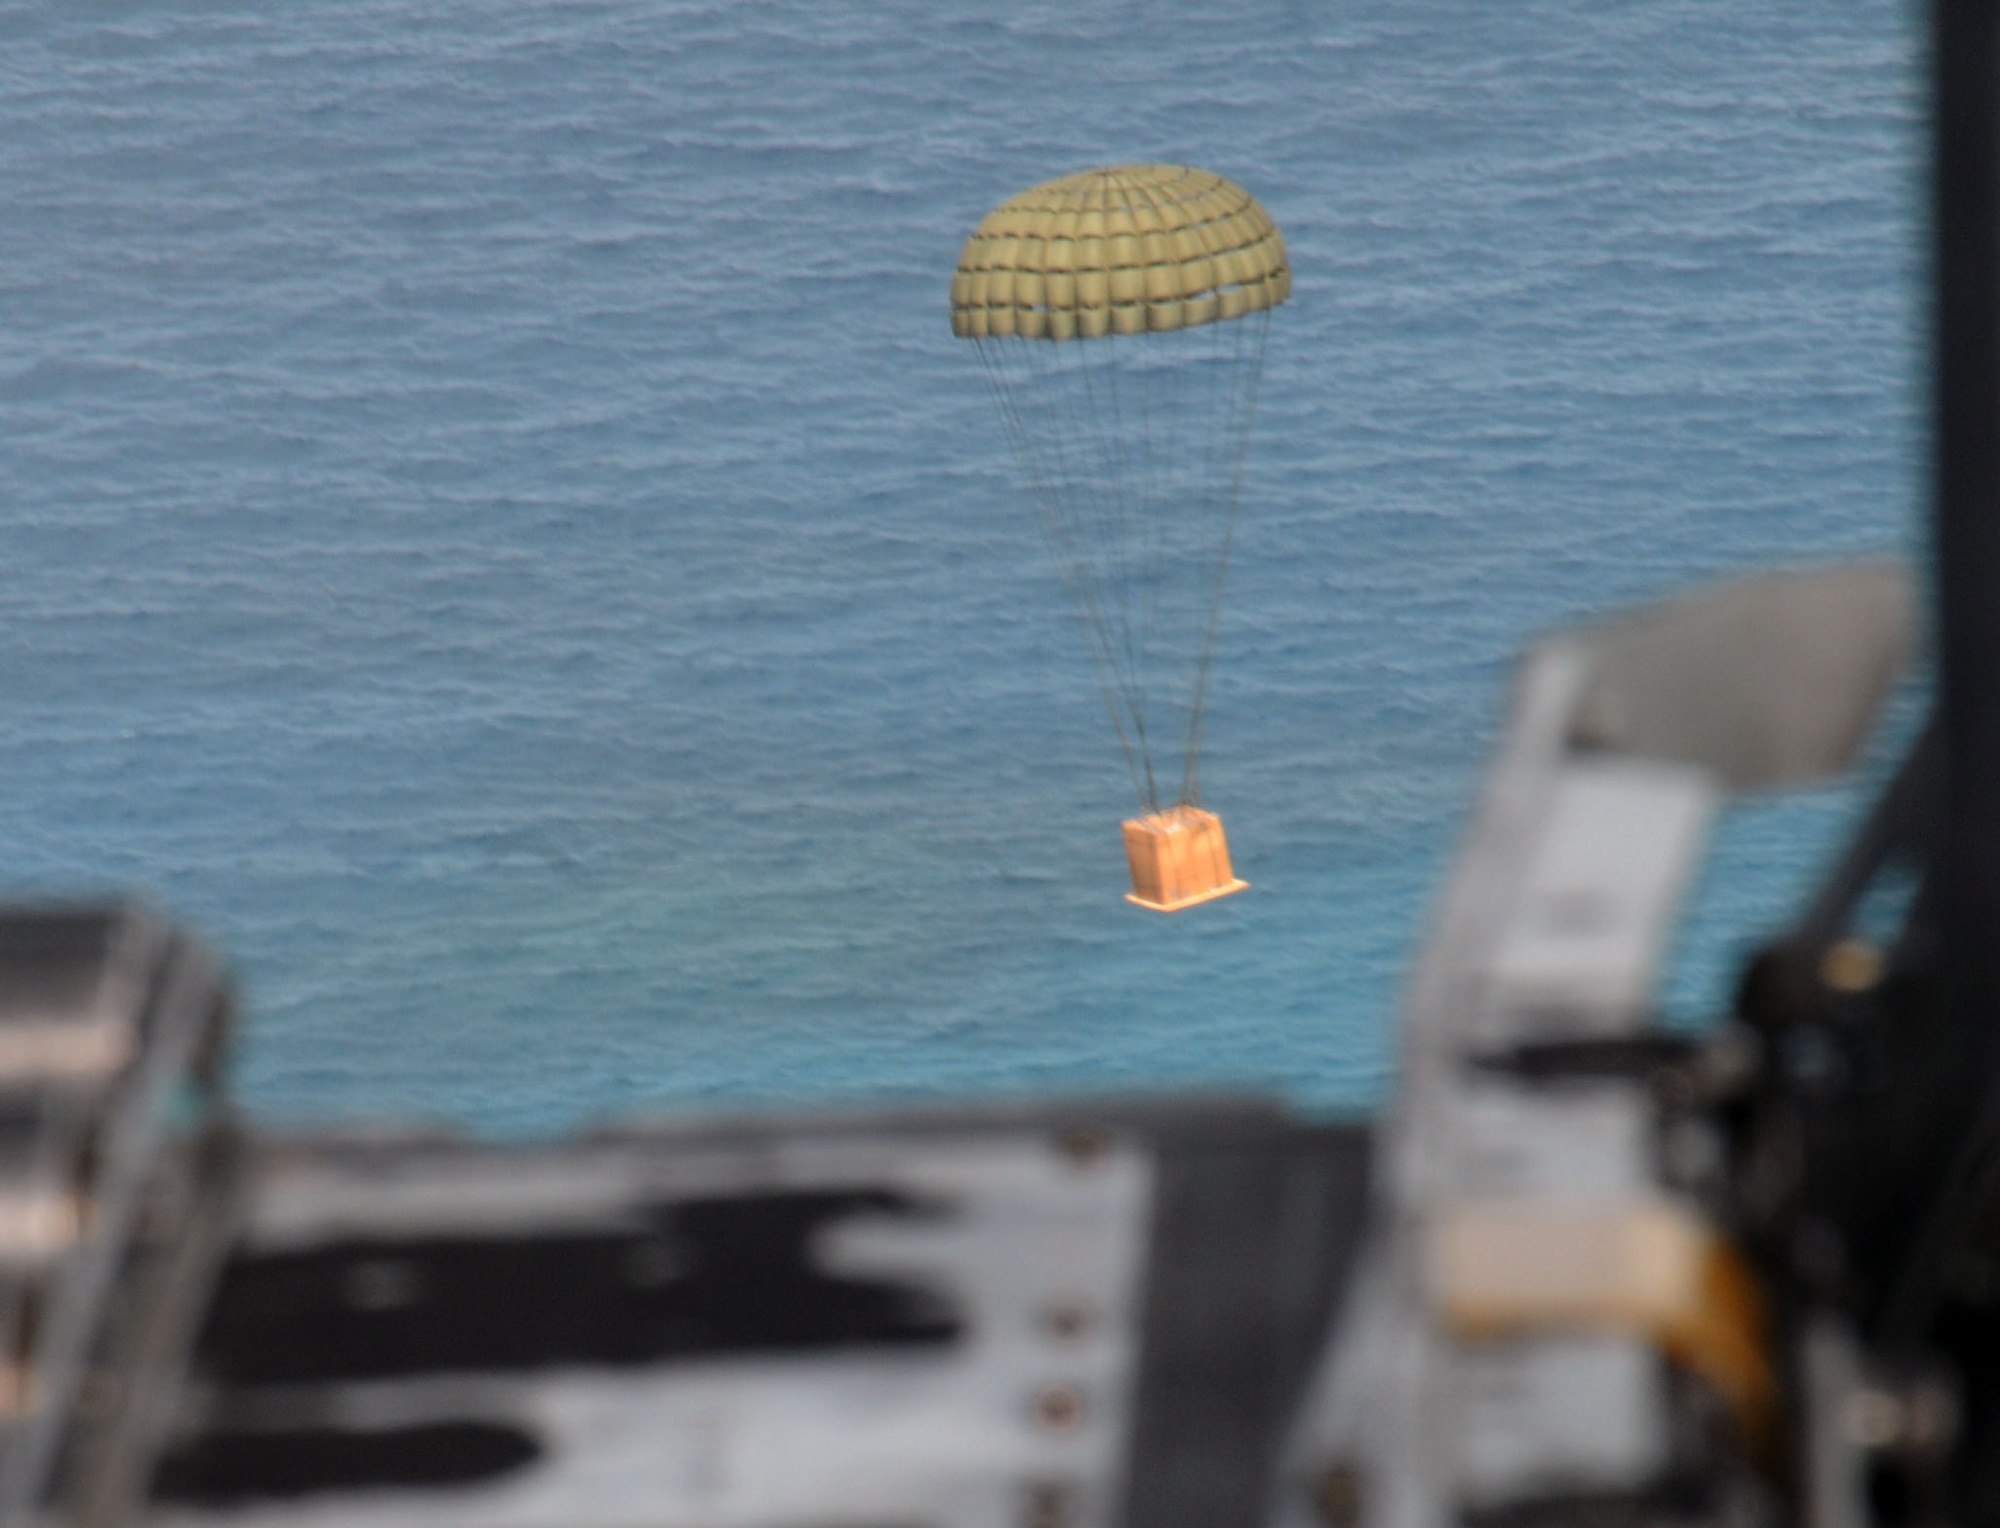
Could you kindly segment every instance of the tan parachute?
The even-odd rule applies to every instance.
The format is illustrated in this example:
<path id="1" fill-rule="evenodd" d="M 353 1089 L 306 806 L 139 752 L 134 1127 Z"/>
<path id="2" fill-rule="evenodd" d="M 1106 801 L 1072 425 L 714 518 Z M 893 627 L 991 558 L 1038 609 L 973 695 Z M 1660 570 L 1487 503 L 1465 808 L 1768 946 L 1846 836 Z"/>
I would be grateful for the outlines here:
<path id="1" fill-rule="evenodd" d="M 1271 312 L 1290 294 L 1291 274 L 1283 237 L 1257 199 L 1235 183 L 1206 171 L 1164 164 L 1087 170 L 1033 187 L 999 204 L 979 222 L 961 253 L 950 290 L 953 333 L 975 343 L 1070 596 L 1083 616 L 1105 697 L 1144 810 L 1126 829 L 1137 901 L 1156 907 L 1186 906 L 1237 889 L 1219 822 L 1198 807 L 1200 750 L 1218 623 Z"/>
<path id="2" fill-rule="evenodd" d="M 962 251 L 952 285 L 952 330 L 961 338 L 1073 339 L 1169 332 L 1242 317 L 1277 306 L 1290 294 L 1291 278 L 1283 237 L 1261 205 L 1244 188 L 1211 173 L 1185 167 L 1144 165 L 1086 171 L 1042 184 L 1006 200 L 981 220 Z"/>

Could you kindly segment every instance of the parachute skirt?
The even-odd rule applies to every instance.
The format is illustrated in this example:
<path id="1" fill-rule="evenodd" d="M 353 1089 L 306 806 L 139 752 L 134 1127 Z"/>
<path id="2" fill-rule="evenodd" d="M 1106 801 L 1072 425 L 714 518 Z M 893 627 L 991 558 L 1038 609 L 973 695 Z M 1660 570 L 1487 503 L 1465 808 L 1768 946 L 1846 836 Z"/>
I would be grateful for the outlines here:
<path id="1" fill-rule="evenodd" d="M 1122 823 L 1133 887 L 1126 900 L 1159 912 L 1171 912 L 1208 902 L 1246 888 L 1248 883 L 1234 876 L 1223 826 L 1215 814 L 1184 803 Z"/>

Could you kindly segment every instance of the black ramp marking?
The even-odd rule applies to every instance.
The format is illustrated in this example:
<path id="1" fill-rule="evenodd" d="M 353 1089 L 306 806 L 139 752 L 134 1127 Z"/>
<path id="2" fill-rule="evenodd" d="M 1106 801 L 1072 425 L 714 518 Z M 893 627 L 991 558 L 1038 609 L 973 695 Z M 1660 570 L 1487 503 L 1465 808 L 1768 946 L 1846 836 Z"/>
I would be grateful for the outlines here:
<path id="1" fill-rule="evenodd" d="M 919 1348 L 949 1345 L 965 1322 L 942 1293 L 919 1285 L 827 1274 L 813 1260 L 813 1242 L 827 1227 L 853 1216 L 912 1218 L 937 1211 L 892 1190 L 858 1189 L 744 1195 L 657 1205 L 648 1230 L 548 1236 L 350 1240 L 302 1252 L 242 1258 L 228 1268 L 198 1347 L 197 1366 L 208 1378 L 229 1385 L 288 1384 L 381 1378 L 444 1371 L 520 1371 L 572 1366 L 641 1366 L 686 1359 L 866 1348 Z"/>

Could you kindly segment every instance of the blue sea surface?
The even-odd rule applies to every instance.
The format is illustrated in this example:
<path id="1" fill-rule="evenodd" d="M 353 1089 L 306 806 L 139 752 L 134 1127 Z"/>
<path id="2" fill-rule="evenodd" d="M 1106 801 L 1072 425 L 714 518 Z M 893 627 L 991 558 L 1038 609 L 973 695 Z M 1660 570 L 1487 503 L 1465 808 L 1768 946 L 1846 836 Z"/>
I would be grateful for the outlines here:
<path id="1" fill-rule="evenodd" d="M 247 993 L 243 1095 L 269 1121 L 416 1114 L 514 1134 L 641 1110 L 1251 1086 L 1330 1110 L 1375 1102 L 1393 1071 L 1396 997 L 1501 712 L 1510 657 L 1533 632 L 1730 571 L 1922 545 L 1923 97 L 1918 17 L 1899 1 L 1601 4 L 1594 0 L 1239 0 L 1238 4 L 424 0 L 0 0 L 0 890 L 13 897 L 140 887 L 228 950 Z M 1168 920 L 1129 907 L 1118 824 L 1133 800 L 1085 653 L 974 360 L 945 323 L 949 269 L 978 216 L 1023 185 L 1090 164 L 1139 160 L 1201 164 L 1253 189 L 1288 235 L 1297 289 L 1275 319 L 1224 620 L 1202 781 L 1253 891 Z M 1751 810 L 1726 828 L 1671 990 L 1697 1019 L 1754 933 L 1784 915 L 1856 803 L 1852 788 Z"/>

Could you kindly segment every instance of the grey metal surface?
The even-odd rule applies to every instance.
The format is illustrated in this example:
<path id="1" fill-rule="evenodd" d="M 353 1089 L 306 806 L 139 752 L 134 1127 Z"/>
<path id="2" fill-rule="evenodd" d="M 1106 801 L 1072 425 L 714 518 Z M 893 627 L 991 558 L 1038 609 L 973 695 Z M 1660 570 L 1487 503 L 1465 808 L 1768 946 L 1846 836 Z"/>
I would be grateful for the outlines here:
<path id="1" fill-rule="evenodd" d="M 1854 1436 L 1855 1404 L 1863 1393 L 1861 1359 L 1854 1335 L 1844 1322 L 1829 1314 L 1820 1314 L 1810 1321 L 1800 1339 L 1801 1475 L 1804 1488 L 1803 1521 L 1807 1528 L 1867 1528 L 1873 1519 L 1866 1502 L 1867 1455 Z"/>
<path id="2" fill-rule="evenodd" d="M 1352 1475 L 1346 1513 L 1367 1528 L 1444 1528 L 1466 1511 L 1513 1507 L 1542 1494 L 1589 1491 L 1633 1501 L 1654 1485 L 1670 1454 L 1665 1367 L 1643 1342 L 1560 1333 L 1467 1343 L 1449 1334 L 1427 1258 L 1431 1231 L 1465 1208 L 1567 1213 L 1671 1199 L 1659 1162 L 1701 1142 L 1662 1135 L 1656 1102 L 1640 1085 L 1497 1077 L 1480 1063 L 1508 1046 L 1634 1037 L 1649 1021 L 1654 986 L 1716 809 L 1727 790 L 1771 786 L 1833 773 L 1848 765 L 1913 642 L 1914 604 L 1906 572 L 1878 562 L 1752 580 L 1711 589 L 1539 644 L 1523 658 L 1509 719 L 1405 998 L 1401 1088 L 1381 1134 L 1374 1234 L 1337 1332 L 1308 1389 L 1270 1520 L 1278 1528 L 1326 1527 L 1324 1480 Z"/>
<path id="3" fill-rule="evenodd" d="M 1153 1185 L 1152 1155 L 1132 1136 L 996 1131 L 926 1138 L 797 1132 L 707 1147 L 627 1141 L 513 1152 L 444 1147 L 276 1154 L 254 1187 L 240 1255 L 251 1258 L 357 1241 L 372 1249 L 348 1272 L 350 1300 L 398 1300 L 394 1243 L 467 1236 L 546 1237 L 636 1226 L 650 1206 L 749 1195 L 852 1190 L 899 1195 L 925 1212 L 910 1216 L 857 1213 L 825 1228 L 812 1250 L 820 1270 L 835 1277 L 884 1278 L 930 1291 L 965 1318 L 957 1340 L 931 1347 L 742 1352 L 648 1364 L 573 1363 L 511 1374 L 466 1368 L 291 1385 L 197 1386 L 182 1411 L 190 1431 L 362 1433 L 441 1423 L 493 1423 L 532 1439 L 538 1457 L 482 1483 L 441 1487 L 380 1485 L 160 1506 L 156 1523 L 600 1525 L 898 1523 L 1016 1528 L 1039 1513 L 1078 1526 L 1112 1521 L 1120 1501 L 1136 1364 L 1143 1264 Z"/>
<path id="4" fill-rule="evenodd" d="M 1498 1045 L 1524 1040 L 1630 1033 L 1648 1021 L 1652 982 L 1697 863 L 1717 797 L 1710 779 L 1683 765 L 1637 760 L 1570 760 L 1553 771 L 1539 829 L 1486 971 L 1482 1004 L 1470 1017 L 1473 1040 Z"/>
<path id="5" fill-rule="evenodd" d="M 1592 676 L 1570 724 L 1575 746 L 1698 766 L 1732 789 L 1779 786 L 1837 774 L 1849 767 L 1891 682 L 1906 668 L 1917 641 L 1919 621 L 1915 580 L 1903 564 L 1886 560 L 1773 574 L 1714 586 L 1581 632 L 1572 638 L 1585 652 Z"/>
<path id="6" fill-rule="evenodd" d="M 1455 1351 L 1450 1357 L 1455 1414 L 1451 1423 L 1458 1449 L 1454 1481 L 1456 1497 L 1469 1509 L 1492 1508 L 1532 1498 L 1628 1491 L 1633 1482 L 1656 1479 L 1670 1465 L 1669 1424 L 1660 1378 L 1661 1358 L 1647 1344 L 1629 1337 L 1579 1336 Z"/>
<path id="7" fill-rule="evenodd" d="M 1474 1075 L 1457 1089 L 1458 1112 L 1452 1122 L 1446 1169 L 1450 1189 L 1439 1198 L 1444 1205 L 1471 1199 L 1537 1200 L 1622 1199 L 1641 1194 L 1656 1181 L 1654 1110 L 1643 1086 L 1613 1079 L 1571 1082 L 1557 1088 Z"/>
<path id="8" fill-rule="evenodd" d="M 201 1340 L 147 1521 L 155 1524 L 700 1525 L 741 1528 L 812 1524 L 1002 1525 L 1006 1528 L 1216 1528 L 1260 1522 L 1284 1425 L 1340 1295 L 1359 1236 L 1370 1143 L 1364 1127 L 1302 1123 L 1267 1102 L 1194 1101 L 1046 1105 L 867 1116 L 643 1123 L 544 1148 L 496 1149 L 434 1136 L 342 1137 L 268 1145 L 246 1202 L 235 1256 Z M 858 1330 L 807 1341 L 748 1263 L 728 1319 L 776 1314 L 781 1332 L 645 1353 L 585 1352 L 591 1302 L 627 1296 L 589 1274 L 543 1288 L 539 1310 L 503 1287 L 539 1255 L 577 1256 L 618 1237 L 616 1282 L 665 1293 L 708 1254 L 674 1230 L 707 1207 L 784 1208 L 810 1195 L 849 1196 L 851 1206 L 813 1231 L 801 1275 L 909 1291 L 919 1315 L 951 1315 L 952 1338 L 902 1343 Z M 451 1478 L 390 1480 L 382 1449 L 405 1439 L 448 1454 L 469 1436 L 515 1454 Z M 509 1332 L 545 1319 L 568 1355 L 521 1345 Z M 660 1332 L 654 1318 L 629 1304 L 611 1326 Z M 812 1297 L 796 1277 L 776 1287 L 780 1305 Z M 484 1315 L 452 1309 L 451 1287 L 491 1307 Z M 420 1323 L 458 1326 L 443 1355 Z M 758 1258 L 785 1265 L 785 1249 L 766 1243 Z"/>
<path id="9" fill-rule="evenodd" d="M 1370 1136 L 1363 1128 L 1330 1126 L 1248 1129 L 1245 1121 L 1226 1131 L 1179 1131 L 1155 1136 L 1155 1211 L 1145 1305 L 1140 1382 L 1124 1521 L 1128 1528 L 1249 1528 L 1264 1521 L 1286 1426 L 1348 1278 L 1364 1227 Z"/>
<path id="10" fill-rule="evenodd" d="M 0 1149 L 0 1353 L 0 1524 L 25 1523 L 47 1513 L 73 1518 L 88 1484 L 73 1468 L 102 1435 L 125 1424 L 132 1399 L 123 1349 L 153 1318 L 152 1288 L 133 1271 L 154 1258 L 172 1258 L 186 1240 L 182 1214 L 191 1163 L 223 1121 L 219 1060 L 226 1041 L 230 999 L 221 971 L 206 951 L 136 906 L 0 912 L 0 1114 L 6 1126 Z"/>

